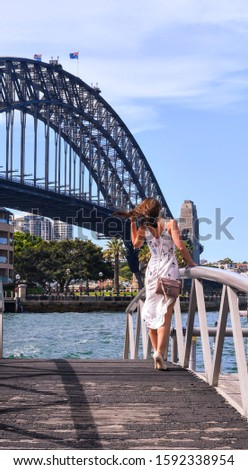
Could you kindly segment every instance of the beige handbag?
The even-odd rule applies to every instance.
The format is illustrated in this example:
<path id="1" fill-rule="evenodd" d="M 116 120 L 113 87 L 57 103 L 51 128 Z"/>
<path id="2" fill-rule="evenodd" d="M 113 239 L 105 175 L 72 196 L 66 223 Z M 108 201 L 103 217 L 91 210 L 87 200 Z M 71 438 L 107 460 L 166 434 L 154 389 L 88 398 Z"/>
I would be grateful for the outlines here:
<path id="1" fill-rule="evenodd" d="M 181 282 L 177 280 L 173 280 L 173 279 L 159 277 L 156 282 L 155 291 L 155 293 L 165 295 L 168 297 L 172 297 L 176 298 L 179 296 L 181 287 Z"/>

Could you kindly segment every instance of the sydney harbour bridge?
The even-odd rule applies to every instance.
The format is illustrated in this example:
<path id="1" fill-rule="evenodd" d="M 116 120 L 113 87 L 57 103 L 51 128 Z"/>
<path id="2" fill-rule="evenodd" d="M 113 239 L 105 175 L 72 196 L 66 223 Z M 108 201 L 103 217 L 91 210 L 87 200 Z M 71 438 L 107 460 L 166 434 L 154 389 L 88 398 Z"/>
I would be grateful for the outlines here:
<path id="1" fill-rule="evenodd" d="M 99 88 L 90 86 L 77 77 L 65 71 L 57 61 L 46 63 L 24 58 L 2 57 L 0 61 L 0 205 L 5 207 L 58 219 L 74 225 L 78 225 L 108 236 L 121 235 L 124 239 L 129 237 L 124 223 L 118 225 L 118 221 L 111 216 L 117 208 L 131 208 L 146 197 L 152 196 L 158 198 L 170 217 L 171 213 L 150 166 L 137 142 L 123 121 L 109 104 L 103 99 Z"/>

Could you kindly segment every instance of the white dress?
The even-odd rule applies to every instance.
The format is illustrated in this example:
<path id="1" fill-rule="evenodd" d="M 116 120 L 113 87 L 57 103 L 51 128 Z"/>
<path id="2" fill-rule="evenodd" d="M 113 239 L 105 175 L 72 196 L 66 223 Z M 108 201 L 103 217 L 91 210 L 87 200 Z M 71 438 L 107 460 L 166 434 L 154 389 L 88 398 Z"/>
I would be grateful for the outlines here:
<path id="1" fill-rule="evenodd" d="M 175 298 L 168 298 L 161 294 L 155 294 L 155 288 L 157 277 L 164 277 L 176 280 L 179 280 L 179 272 L 177 260 L 175 254 L 175 245 L 168 231 L 165 223 L 164 227 L 159 238 L 154 237 L 148 229 L 146 229 L 145 238 L 151 253 L 151 257 L 147 266 L 145 278 L 146 298 L 142 310 L 142 317 L 148 327 L 152 329 L 156 329 L 163 325 L 164 321 L 164 316 L 167 312 L 168 306 L 174 302 Z"/>

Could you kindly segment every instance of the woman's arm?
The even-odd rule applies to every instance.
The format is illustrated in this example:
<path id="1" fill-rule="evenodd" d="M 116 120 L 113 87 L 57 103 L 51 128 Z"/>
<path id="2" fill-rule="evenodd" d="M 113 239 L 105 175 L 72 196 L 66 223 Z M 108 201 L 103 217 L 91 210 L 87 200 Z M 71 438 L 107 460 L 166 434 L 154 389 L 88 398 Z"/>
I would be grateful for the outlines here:
<path id="1" fill-rule="evenodd" d="M 180 251 L 184 259 L 185 259 L 189 266 L 197 266 L 197 265 L 193 260 L 190 253 L 183 242 L 181 238 L 179 229 L 177 223 L 173 218 L 168 224 L 167 228 L 172 238 L 172 239 L 176 246 Z"/>
<path id="2" fill-rule="evenodd" d="M 137 230 L 136 219 L 135 217 L 130 217 L 131 227 L 131 237 L 133 245 L 135 248 L 139 248 L 143 245 L 145 237 L 145 228 L 141 226 Z"/>

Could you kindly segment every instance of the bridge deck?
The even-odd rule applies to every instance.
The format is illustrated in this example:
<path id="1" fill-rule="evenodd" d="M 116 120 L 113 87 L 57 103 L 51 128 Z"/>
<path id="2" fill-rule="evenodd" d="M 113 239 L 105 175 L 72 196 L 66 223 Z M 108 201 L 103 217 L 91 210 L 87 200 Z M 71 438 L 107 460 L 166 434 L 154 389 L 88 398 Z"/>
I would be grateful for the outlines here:
<path id="1" fill-rule="evenodd" d="M 236 373 L 230 373 L 228 374 L 220 374 L 219 378 L 219 382 L 217 387 L 217 391 L 235 408 L 236 408 L 241 415 L 243 415 L 242 402 L 241 394 L 240 390 L 238 374 Z M 206 380 L 206 377 L 204 373 L 197 373 L 197 375 L 204 380 Z"/>
<path id="2" fill-rule="evenodd" d="M 132 361 L 24 360 L 15 360 L 5 359 L 0 361 L 0 449 L 171 449 L 248 449 L 248 423 L 227 401 L 206 383 L 184 369 L 171 365 L 168 371 L 154 371 L 151 361 Z"/>

